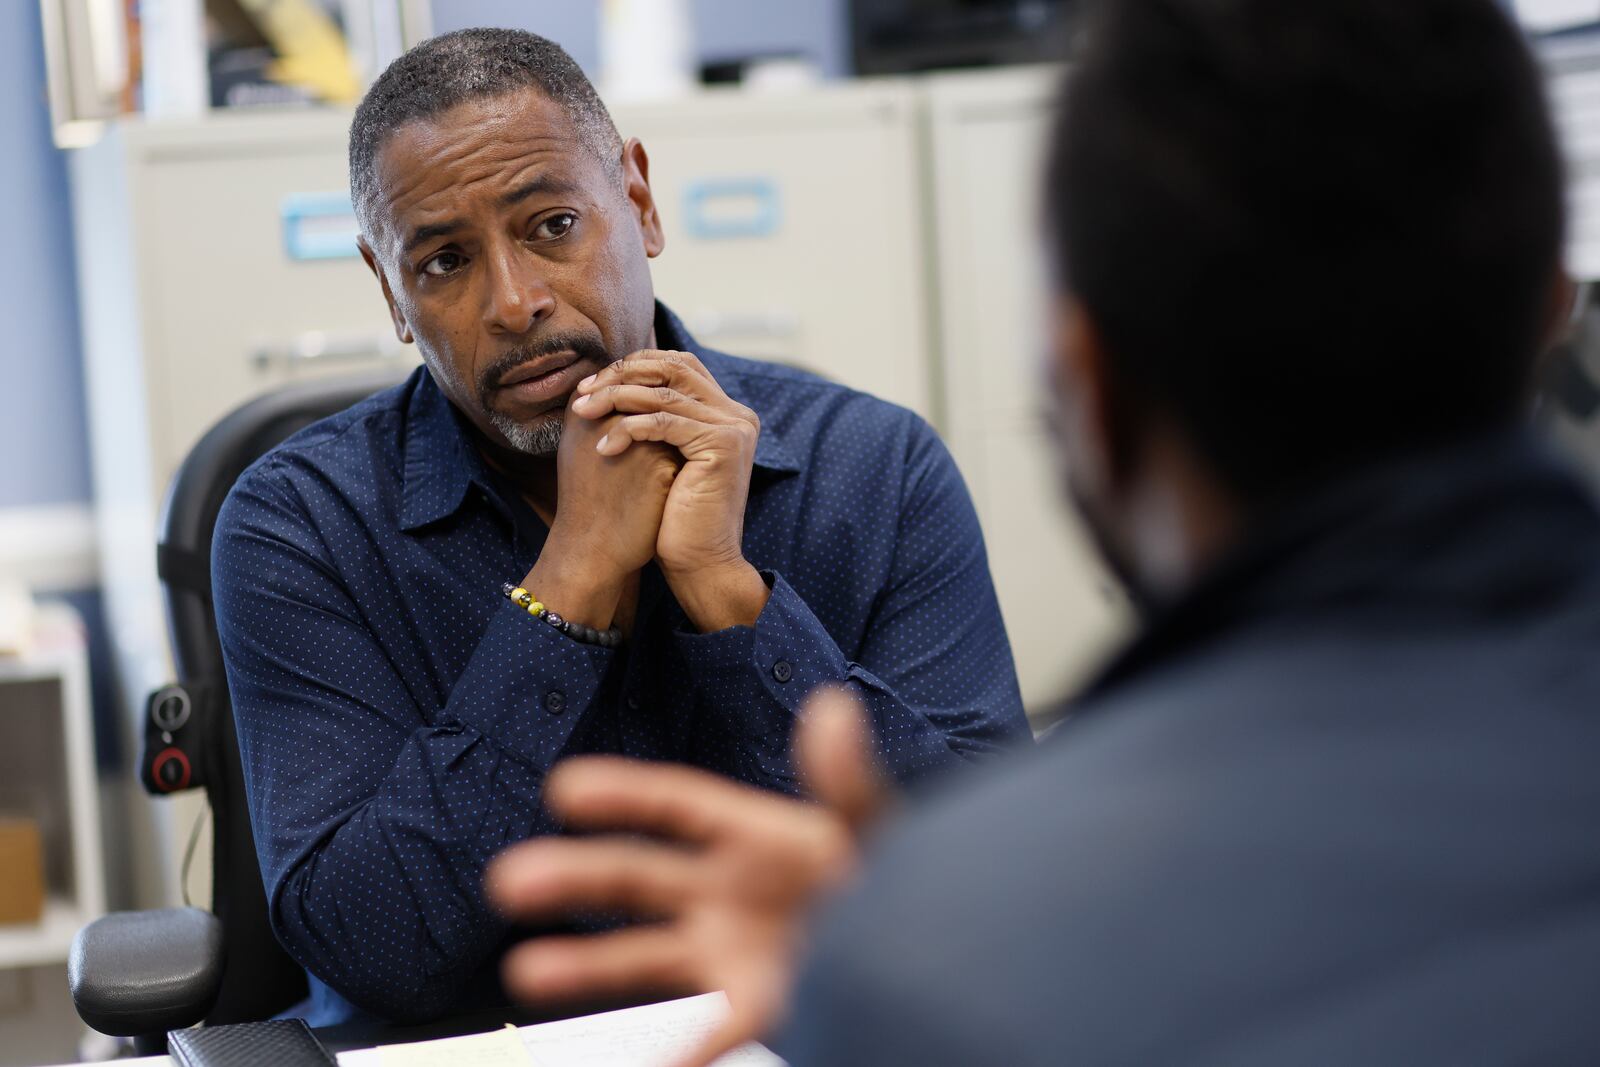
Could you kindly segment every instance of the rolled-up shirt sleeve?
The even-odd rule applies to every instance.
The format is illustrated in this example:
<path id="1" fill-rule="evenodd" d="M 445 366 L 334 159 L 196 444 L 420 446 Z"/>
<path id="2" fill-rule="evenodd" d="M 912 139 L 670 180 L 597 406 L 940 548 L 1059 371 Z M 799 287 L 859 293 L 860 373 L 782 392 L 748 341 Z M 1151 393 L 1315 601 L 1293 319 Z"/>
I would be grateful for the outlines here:
<path id="1" fill-rule="evenodd" d="M 424 706 L 373 635 L 369 613 L 385 611 L 384 604 L 358 603 L 342 583 L 294 489 L 264 467 L 247 474 L 223 509 L 213 544 L 213 578 L 216 613 L 238 732 L 251 814 L 273 928 L 295 960 L 356 1004 L 391 1019 L 422 1019 L 448 1008 L 462 977 L 481 967 L 505 933 L 483 899 L 482 876 L 487 861 L 510 843 L 555 829 L 540 809 L 541 782 L 594 699 L 613 652 L 572 641 L 486 589 L 488 623 L 443 706 Z"/>

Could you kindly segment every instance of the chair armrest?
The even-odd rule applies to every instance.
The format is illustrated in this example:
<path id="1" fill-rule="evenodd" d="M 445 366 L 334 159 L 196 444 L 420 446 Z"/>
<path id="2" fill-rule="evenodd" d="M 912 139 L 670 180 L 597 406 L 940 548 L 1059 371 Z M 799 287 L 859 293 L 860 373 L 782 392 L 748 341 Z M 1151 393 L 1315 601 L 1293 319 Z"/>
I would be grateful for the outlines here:
<path id="1" fill-rule="evenodd" d="M 115 913 L 102 917 L 80 930 L 74 939 L 68 965 L 69 986 L 74 1004 L 82 1020 L 96 1031 L 115 1036 L 162 1034 L 198 1023 L 214 1004 L 221 982 L 225 952 L 221 922 L 205 910 L 189 907 Z"/>

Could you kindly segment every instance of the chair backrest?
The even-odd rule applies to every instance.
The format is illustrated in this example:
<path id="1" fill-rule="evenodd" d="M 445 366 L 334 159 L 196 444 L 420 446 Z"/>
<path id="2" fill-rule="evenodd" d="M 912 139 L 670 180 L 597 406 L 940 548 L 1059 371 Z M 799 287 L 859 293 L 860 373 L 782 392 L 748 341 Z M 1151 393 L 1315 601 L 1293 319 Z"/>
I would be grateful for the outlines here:
<path id="1" fill-rule="evenodd" d="M 206 1020 L 210 1025 L 267 1019 L 307 995 L 304 973 L 282 949 L 271 930 L 244 790 L 243 772 L 212 603 L 209 564 L 213 531 L 220 509 L 236 480 L 250 464 L 295 432 L 401 380 L 396 371 L 294 384 L 251 401 L 222 418 L 191 450 L 173 480 L 163 513 L 158 568 L 164 589 L 175 667 L 184 686 L 208 695 L 195 703 L 200 748 L 196 768 L 213 812 L 213 910 L 222 924 L 226 956 L 220 994 Z"/>

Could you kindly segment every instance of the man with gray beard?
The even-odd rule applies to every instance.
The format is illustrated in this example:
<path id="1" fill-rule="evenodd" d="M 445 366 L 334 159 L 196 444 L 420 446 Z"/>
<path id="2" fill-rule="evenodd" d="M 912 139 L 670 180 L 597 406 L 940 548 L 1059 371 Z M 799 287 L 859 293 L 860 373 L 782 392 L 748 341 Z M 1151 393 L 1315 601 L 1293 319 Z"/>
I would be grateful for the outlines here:
<path id="1" fill-rule="evenodd" d="M 558 830 L 541 805 L 544 774 L 566 754 L 607 753 L 688 763 L 751 785 L 791 793 L 790 734 L 801 699 L 820 682 L 848 686 L 871 708 L 876 753 L 909 784 L 1030 738 L 974 512 L 945 448 L 916 415 L 795 370 L 737 359 L 701 347 L 654 295 L 648 261 L 664 249 L 643 146 L 621 139 L 586 78 L 556 45 L 523 32 L 474 30 L 433 38 L 394 63 L 373 85 L 351 126 L 350 171 L 364 258 L 380 285 L 401 341 L 416 344 L 425 364 L 403 384 L 295 436 L 244 474 L 220 516 L 213 559 L 215 603 L 271 921 L 282 944 L 311 975 L 313 1024 L 369 1015 L 410 1021 L 501 1001 L 496 967 L 509 931 L 484 902 L 484 865 L 503 847 Z"/>

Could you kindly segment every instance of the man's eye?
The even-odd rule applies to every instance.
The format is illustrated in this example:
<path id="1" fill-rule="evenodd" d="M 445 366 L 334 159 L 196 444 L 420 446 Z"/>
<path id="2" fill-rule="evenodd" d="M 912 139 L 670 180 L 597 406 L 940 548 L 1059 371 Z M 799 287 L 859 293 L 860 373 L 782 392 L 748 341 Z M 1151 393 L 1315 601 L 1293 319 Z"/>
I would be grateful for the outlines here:
<path id="1" fill-rule="evenodd" d="M 534 233 L 535 238 L 543 240 L 552 240 L 559 239 L 567 235 L 574 226 L 577 220 L 575 215 L 571 213 L 560 213 L 545 220 L 536 227 Z"/>
<path id="2" fill-rule="evenodd" d="M 446 276 L 459 270 L 464 263 L 464 258 L 454 252 L 443 252 L 430 258 L 422 267 L 423 273 L 435 276 Z"/>

